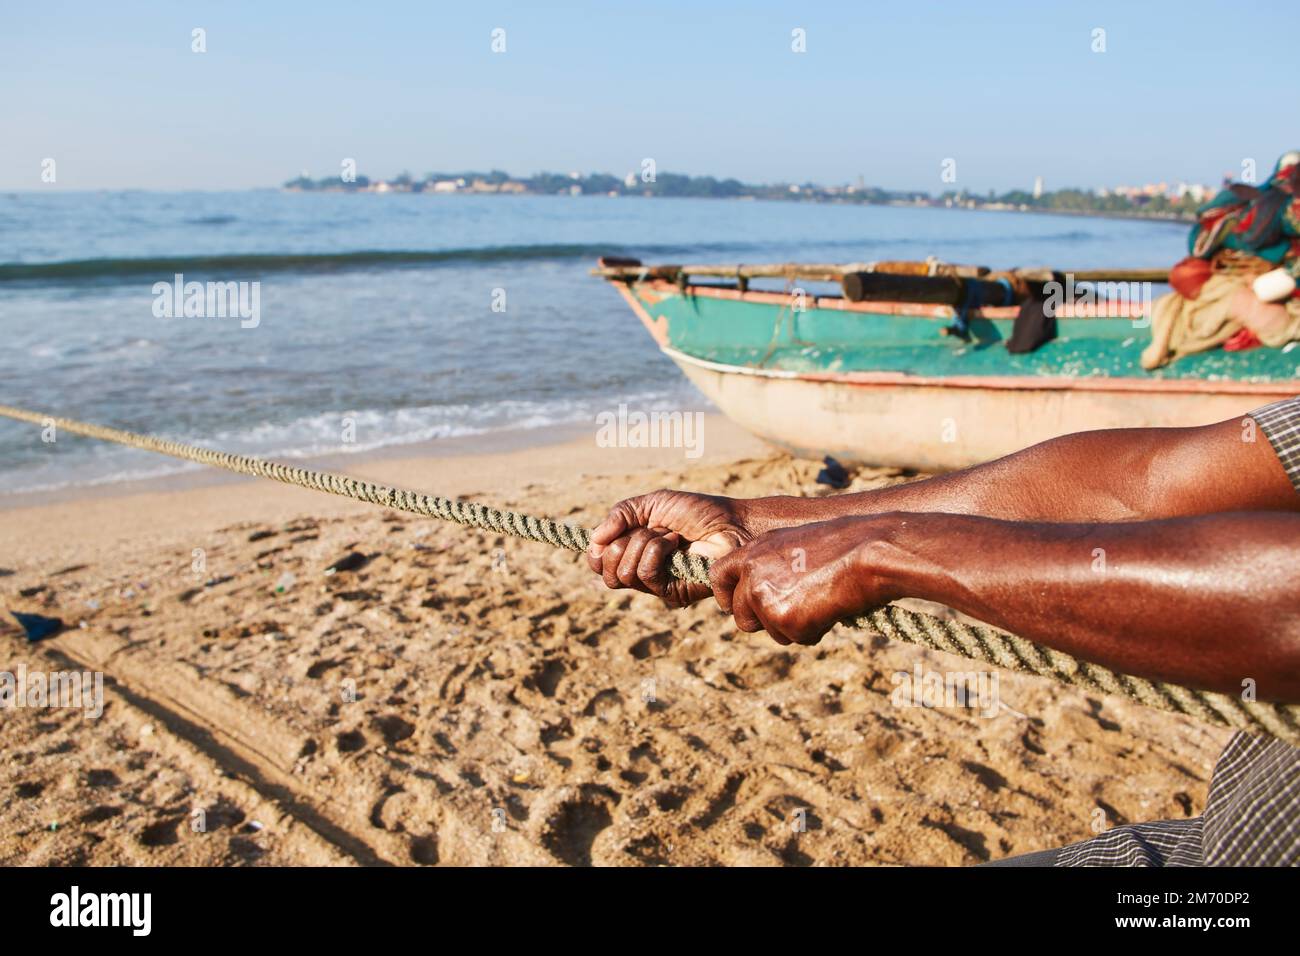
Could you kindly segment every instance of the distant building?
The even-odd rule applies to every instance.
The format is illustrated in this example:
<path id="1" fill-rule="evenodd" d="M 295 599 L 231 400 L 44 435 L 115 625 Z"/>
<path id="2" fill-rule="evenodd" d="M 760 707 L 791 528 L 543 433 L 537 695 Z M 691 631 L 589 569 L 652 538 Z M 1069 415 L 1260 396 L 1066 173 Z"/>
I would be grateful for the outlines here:
<path id="1" fill-rule="evenodd" d="M 1140 186 L 1119 185 L 1110 190 L 1102 190 L 1098 193 L 1103 198 L 1111 194 L 1122 197 L 1139 206 L 1156 197 L 1163 197 L 1175 201 L 1190 197 L 1193 202 L 1200 203 L 1205 201 L 1215 193 L 1211 187 L 1200 184 L 1181 182 L 1173 186 L 1165 182 L 1149 183 Z"/>
<path id="2" fill-rule="evenodd" d="M 456 193 L 464 181 L 452 180 L 442 180 L 434 183 L 432 191 L 436 193 Z"/>
<path id="3" fill-rule="evenodd" d="M 1039 199 L 1042 197 L 1044 190 L 1044 178 L 1040 175 L 1035 178 L 1033 188 L 1032 195 L 1034 199 Z"/>

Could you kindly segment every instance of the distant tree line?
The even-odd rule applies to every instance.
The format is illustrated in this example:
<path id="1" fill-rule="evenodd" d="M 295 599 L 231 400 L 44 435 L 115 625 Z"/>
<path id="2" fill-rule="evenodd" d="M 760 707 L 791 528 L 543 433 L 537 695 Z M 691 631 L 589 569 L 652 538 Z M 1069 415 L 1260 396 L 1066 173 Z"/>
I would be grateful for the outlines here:
<path id="1" fill-rule="evenodd" d="M 1191 216 L 1207 199 L 1196 199 L 1189 193 L 1175 199 L 1163 194 L 1131 196 L 1114 192 L 1102 193 L 1075 188 L 1067 188 L 1045 193 L 1036 197 L 1026 190 L 1014 190 L 998 195 L 991 191 L 984 197 L 958 192 L 945 192 L 939 198 L 941 203 L 981 206 L 1010 206 L 1044 211 L 1163 215 L 1170 216 Z"/>
<path id="2" fill-rule="evenodd" d="M 419 179 L 406 172 L 383 182 L 358 175 L 350 182 L 334 176 L 317 179 L 301 176 L 284 183 L 285 188 L 300 190 L 365 191 L 377 188 L 414 192 L 434 190 L 436 184 L 454 184 L 455 191 L 476 192 L 508 191 L 542 195 L 604 195 L 699 198 L 744 198 L 842 202 L 1029 209 L 1046 211 L 1177 216 L 1190 216 L 1201 203 L 1188 194 L 1174 200 L 1164 195 L 1138 196 L 1068 188 L 1036 195 L 1022 189 L 982 195 L 961 191 L 947 191 L 936 197 L 921 191 L 892 191 L 870 186 L 826 186 L 810 183 L 746 184 L 734 178 L 719 179 L 712 176 L 694 176 L 665 172 L 650 176 L 631 174 L 622 178 L 607 173 L 573 174 L 542 172 L 529 177 L 513 178 L 503 170 L 427 173 Z"/>

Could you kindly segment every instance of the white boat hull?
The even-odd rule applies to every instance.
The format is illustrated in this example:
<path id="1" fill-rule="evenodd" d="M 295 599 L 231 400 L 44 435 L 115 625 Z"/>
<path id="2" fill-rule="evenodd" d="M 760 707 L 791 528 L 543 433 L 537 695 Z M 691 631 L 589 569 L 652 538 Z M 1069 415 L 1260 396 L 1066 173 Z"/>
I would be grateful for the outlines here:
<path id="1" fill-rule="evenodd" d="M 1025 387 L 1022 380 L 1012 387 L 999 387 L 995 379 L 977 387 L 911 383 L 901 376 L 892 381 L 855 381 L 719 365 L 663 348 L 686 375 L 725 415 L 767 442 L 801 457 L 833 456 L 841 461 L 933 471 L 958 469 L 997 458 L 1039 442 L 1070 433 L 1103 428 L 1199 426 L 1225 420 L 1294 394 L 1281 384 L 1272 393 L 1260 389 L 1212 391 L 1201 381 L 1186 389 L 1129 388 L 1122 382 L 1092 382 L 1086 387 L 1063 387 L 1058 381 L 1043 388 Z"/>

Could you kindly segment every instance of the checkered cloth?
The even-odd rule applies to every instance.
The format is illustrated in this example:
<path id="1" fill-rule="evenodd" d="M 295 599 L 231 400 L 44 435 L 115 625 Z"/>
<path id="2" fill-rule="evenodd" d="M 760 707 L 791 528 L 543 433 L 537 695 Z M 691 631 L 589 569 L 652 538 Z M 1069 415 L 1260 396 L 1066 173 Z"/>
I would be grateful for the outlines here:
<path id="1" fill-rule="evenodd" d="M 1267 406 L 1251 413 L 1249 417 L 1253 418 L 1266 436 L 1284 467 L 1294 487 L 1300 492 L 1300 398 L 1294 398 Z"/>
<path id="2" fill-rule="evenodd" d="M 1056 853 L 1055 866 L 1300 866 L 1300 750 L 1278 740 L 1239 733 L 1233 737 L 1215 765 L 1204 814 L 1196 818 L 1121 826 L 1091 840 L 1067 846 Z M 1293 485 L 1300 493 L 1300 398 L 1291 398 L 1250 413 L 1283 464 Z"/>

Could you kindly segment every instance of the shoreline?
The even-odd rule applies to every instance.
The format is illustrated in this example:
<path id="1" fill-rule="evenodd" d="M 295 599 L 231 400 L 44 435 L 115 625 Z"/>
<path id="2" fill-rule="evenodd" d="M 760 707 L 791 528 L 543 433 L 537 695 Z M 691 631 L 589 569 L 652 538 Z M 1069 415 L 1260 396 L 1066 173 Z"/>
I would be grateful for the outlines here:
<path id="1" fill-rule="evenodd" d="M 347 473 L 350 467 L 364 467 L 378 461 L 474 456 L 548 447 L 577 441 L 590 430 L 588 424 L 572 422 L 533 428 L 506 429 L 448 438 L 385 445 L 360 451 L 298 457 L 254 456 L 316 470 Z M 0 493 L 0 513 L 27 508 L 95 499 L 157 493 L 161 494 L 237 483 L 248 480 L 245 476 L 155 453 L 156 460 L 176 462 L 181 469 L 165 475 L 84 481 L 59 487 Z M 79 442 L 96 440 L 74 436 Z"/>
<path id="2" fill-rule="evenodd" d="M 0 496 L 0 553 L 8 570 L 31 569 L 58 559 L 77 565 L 79 548 L 98 554 L 156 546 L 240 522 L 289 520 L 300 515 L 327 516 L 382 514 L 387 510 L 356 500 L 201 466 L 174 475 Z M 450 497 L 518 494 L 519 489 L 573 478 L 633 473 L 673 466 L 701 466 L 771 453 L 766 445 L 719 414 L 705 414 L 703 454 L 698 460 L 686 460 L 683 448 L 601 448 L 596 445 L 592 425 L 574 425 L 510 431 L 382 448 L 366 452 L 293 460 L 295 464 Z"/>

